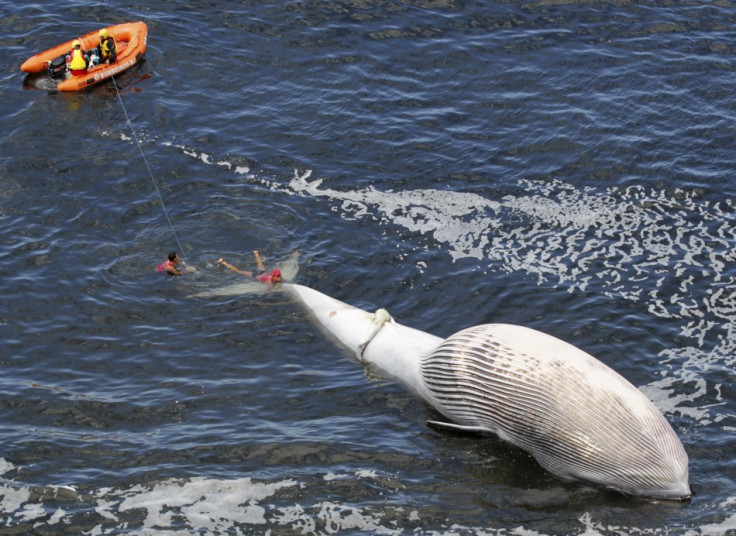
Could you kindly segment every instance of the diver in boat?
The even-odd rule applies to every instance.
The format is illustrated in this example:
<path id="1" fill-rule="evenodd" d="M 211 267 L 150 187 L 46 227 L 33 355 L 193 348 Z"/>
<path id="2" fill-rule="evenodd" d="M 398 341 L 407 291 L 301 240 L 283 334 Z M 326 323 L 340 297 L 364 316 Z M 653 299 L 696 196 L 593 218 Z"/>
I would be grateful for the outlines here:
<path id="1" fill-rule="evenodd" d="M 99 63 L 106 63 L 110 64 L 115 62 L 117 53 L 115 40 L 108 30 L 103 28 L 99 32 L 100 43 L 96 49 L 99 59 Z"/>
<path id="2" fill-rule="evenodd" d="M 73 47 L 68 55 L 69 61 L 69 69 L 72 75 L 76 76 L 85 74 L 89 65 L 89 57 L 86 52 L 82 49 L 80 40 L 75 40 L 72 45 Z"/>

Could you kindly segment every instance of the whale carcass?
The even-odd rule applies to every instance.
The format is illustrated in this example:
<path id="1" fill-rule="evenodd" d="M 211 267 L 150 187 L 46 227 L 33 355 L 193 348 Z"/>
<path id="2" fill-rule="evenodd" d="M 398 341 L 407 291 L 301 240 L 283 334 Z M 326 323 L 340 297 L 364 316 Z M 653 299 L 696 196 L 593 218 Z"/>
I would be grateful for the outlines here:
<path id="1" fill-rule="evenodd" d="M 563 479 L 584 481 L 627 494 L 652 498 L 685 499 L 691 495 L 688 479 L 688 457 L 677 435 L 659 410 L 633 385 L 609 367 L 583 351 L 554 337 L 526 327 L 504 324 L 488 324 L 465 329 L 445 339 L 397 323 L 383 310 L 370 313 L 341 302 L 308 287 L 285 282 L 284 288 L 302 302 L 325 330 L 354 352 L 360 360 L 371 363 L 400 380 L 450 421 L 441 425 L 462 430 L 493 433 L 530 453 L 544 468 Z"/>

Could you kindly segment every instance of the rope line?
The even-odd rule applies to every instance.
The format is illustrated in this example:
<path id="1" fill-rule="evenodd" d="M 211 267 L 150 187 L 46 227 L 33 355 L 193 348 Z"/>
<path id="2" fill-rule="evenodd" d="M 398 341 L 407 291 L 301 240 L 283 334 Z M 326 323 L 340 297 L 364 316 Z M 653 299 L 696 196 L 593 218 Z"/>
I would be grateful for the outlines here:
<path id="1" fill-rule="evenodd" d="M 124 104 L 114 76 L 111 76 L 116 93 L 128 125 L 145 164 L 161 204 L 162 208 L 177 244 L 182 260 L 186 260 L 181 243 L 171 220 L 162 195 L 156 180 L 153 174 L 141 144 L 136 134 Z"/>

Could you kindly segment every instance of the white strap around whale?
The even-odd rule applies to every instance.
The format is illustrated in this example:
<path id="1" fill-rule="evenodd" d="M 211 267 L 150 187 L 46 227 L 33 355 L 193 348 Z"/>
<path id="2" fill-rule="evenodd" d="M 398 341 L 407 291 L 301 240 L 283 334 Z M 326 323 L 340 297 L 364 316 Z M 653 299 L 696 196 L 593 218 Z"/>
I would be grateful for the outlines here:
<path id="1" fill-rule="evenodd" d="M 372 322 L 372 326 L 365 339 L 358 347 L 359 349 L 359 353 L 358 357 L 362 359 L 366 348 L 371 341 L 377 334 L 386 322 L 392 321 L 391 315 L 385 309 L 381 308 L 376 311 Z"/>

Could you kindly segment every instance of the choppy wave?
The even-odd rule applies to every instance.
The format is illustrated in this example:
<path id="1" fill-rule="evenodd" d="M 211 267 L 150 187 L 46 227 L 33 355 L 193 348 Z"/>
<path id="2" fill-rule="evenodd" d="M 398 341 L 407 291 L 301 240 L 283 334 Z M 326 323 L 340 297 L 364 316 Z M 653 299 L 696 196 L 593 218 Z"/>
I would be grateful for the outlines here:
<path id="1" fill-rule="evenodd" d="M 733 129 L 731 9 L 729 3 L 513 2 L 380 2 L 251 3 L 226 12 L 211 5 L 115 4 L 66 6 L 63 17 L 52 4 L 20 3 L 3 16 L 6 72 L 2 168 L 7 237 L 4 264 L 10 296 L 0 318 L 13 342 L 6 369 L 7 448 L 0 455 L 0 534 L 449 534 L 723 535 L 736 533 L 732 437 L 734 430 L 734 218 L 730 150 Z M 326 244 L 342 257 L 386 240 L 413 282 L 427 287 L 406 294 L 439 301 L 455 281 L 441 281 L 452 259 L 458 272 L 474 269 L 494 282 L 523 282 L 518 301 L 534 299 L 537 282 L 541 307 L 573 317 L 591 330 L 618 322 L 580 312 L 574 304 L 592 300 L 596 316 L 631 309 L 621 325 L 641 328 L 628 345 L 648 344 L 645 354 L 612 356 L 628 369 L 644 367 L 642 390 L 669 416 L 689 451 L 695 498 L 684 504 L 640 503 L 546 480 L 536 487 L 537 470 L 485 479 L 461 452 L 470 441 L 481 457 L 497 447 L 493 440 L 437 435 L 427 445 L 427 472 L 406 474 L 401 461 L 376 462 L 377 446 L 348 471 L 336 458 L 256 469 L 261 459 L 219 458 L 212 463 L 183 463 L 178 451 L 156 454 L 150 466 L 135 465 L 166 435 L 154 429 L 172 405 L 156 389 L 155 363 L 144 366 L 147 338 L 160 323 L 138 329 L 181 290 L 144 281 L 150 259 L 169 239 L 139 165 L 127 165 L 135 147 L 92 138 L 106 129 L 127 130 L 112 88 L 102 86 L 86 95 L 19 94 L 18 64 L 30 51 L 101 21 L 149 20 L 152 39 L 138 82 L 120 88 L 136 93 L 137 122 L 163 160 L 181 221 L 208 262 L 257 247 L 285 256 L 300 238 L 319 239 L 320 222 L 342 220 L 352 244 Z M 182 350 L 179 383 L 202 405 L 200 415 L 215 416 L 230 390 L 201 394 L 200 374 L 214 386 L 258 336 L 240 328 L 267 305 L 197 300 L 207 311 L 195 318 L 179 310 L 162 336 Z M 188 345 L 194 322 L 214 320 L 228 327 L 212 334 L 216 342 Z M 121 447 L 118 430 L 133 423 L 156 438 Z M 211 441 L 211 430 L 200 417 L 182 430 L 200 447 Z M 154 370 L 149 404 L 135 406 L 135 379 Z M 303 356 L 292 332 L 279 333 L 271 348 Z M 329 393 L 314 406 L 328 429 L 345 425 L 331 414 Z M 66 391 L 48 399 L 22 392 L 26 380 Z M 392 273 L 380 250 L 357 268 L 372 273 Z M 90 410 L 80 397 L 103 395 L 127 402 L 110 410 L 104 400 Z M 222 274 L 204 269 L 196 289 L 222 284 Z M 225 347 L 228 360 L 214 368 L 202 355 Z M 249 380 L 246 395 L 265 386 L 272 377 L 264 372 Z M 97 444 L 122 452 L 123 470 L 114 455 L 90 456 Z M 233 422 L 220 425 L 219 447 L 232 442 Z M 509 294 L 493 289 L 474 302 L 509 299 Z M 290 408 L 262 415 L 279 427 Z M 64 466 L 79 446 L 90 446 L 71 469 Z M 424 431 L 410 424 L 399 445 Z M 106 411 L 100 422 L 86 423 L 89 411 Z M 116 422 L 112 435 L 100 434 L 99 424 Z M 174 412 L 177 431 L 184 413 L 177 400 Z M 272 378 L 300 369 L 285 364 Z M 601 335 L 594 345 L 621 341 Z M 49 410 L 62 398 L 61 417 Z M 338 437 L 362 438 L 355 429 Z M 316 429 L 306 425 L 297 442 Z M 278 178 L 255 168 L 277 169 Z M 440 176 L 455 186 L 438 187 Z"/>
<path id="2" fill-rule="evenodd" d="M 439 189 L 383 190 L 371 186 L 355 189 L 332 189 L 309 172 L 297 173 L 287 181 L 256 174 L 241 162 L 212 155 L 177 143 L 163 144 L 205 164 L 222 167 L 246 183 L 258 185 L 278 193 L 324 199 L 345 220 L 366 221 L 410 231 L 418 237 L 413 246 L 418 250 L 429 247 L 444 250 L 454 260 L 471 259 L 484 269 L 507 273 L 521 272 L 533 276 L 539 284 L 572 292 L 589 292 L 645 304 L 651 316 L 679 324 L 683 345 L 661 352 L 661 378 L 642 388 L 662 411 L 681 416 L 700 426 L 716 422 L 726 431 L 736 429 L 733 416 L 725 410 L 720 381 L 714 381 L 713 369 L 733 369 L 736 304 L 734 297 L 734 205 L 730 200 L 710 201 L 697 191 L 636 188 L 578 189 L 559 180 L 521 182 L 523 194 L 491 198 L 475 193 Z M 7 514 L 0 527 L 32 526 L 46 532 L 89 523 L 87 534 L 113 534 L 122 530 L 134 534 L 198 532 L 204 534 L 261 532 L 287 530 L 301 534 L 330 534 L 348 531 L 388 534 L 544 534 L 522 527 L 466 526 L 448 521 L 443 527 L 424 531 L 422 511 L 302 498 L 321 494 L 303 491 L 315 485 L 292 478 L 260 482 L 247 477 L 233 480 L 199 477 L 156 481 L 127 488 L 104 488 L 82 491 L 70 486 L 28 486 L 14 479 L 0 480 L 0 511 Z M 587 514 L 579 518 L 576 531 L 587 534 L 669 534 L 670 528 L 611 527 Z M 736 529 L 736 516 L 726 513 L 689 531 L 694 534 L 724 534 Z M 323 481 L 348 480 L 371 485 L 377 476 L 370 470 L 342 475 L 324 474 Z M 727 513 L 736 503 L 731 496 L 709 508 Z M 15 473 L 12 465 L 0 459 L 0 474 Z"/>
<path id="3" fill-rule="evenodd" d="M 519 527 L 510 530 L 502 523 L 492 523 L 488 526 L 468 526 L 448 519 L 442 528 L 423 529 L 423 513 L 421 507 L 414 509 L 401 506 L 352 504 L 323 500 L 312 502 L 304 498 L 321 495 L 309 488 L 319 484 L 286 479 L 269 482 L 249 478 L 225 479 L 196 477 L 188 479 L 169 479 L 122 488 L 102 488 L 84 492 L 68 486 L 26 487 L 12 480 L 0 480 L 0 510 L 7 515 L 0 523 L 0 530 L 29 525 L 40 533 L 78 533 L 80 526 L 85 526 L 84 534 L 97 535 L 124 533 L 133 534 L 233 534 L 283 532 L 306 535 L 349 533 L 458 535 L 473 534 L 503 535 L 508 534 L 544 536 L 545 533 Z M 594 535 L 645 534 L 649 535 L 670 534 L 671 528 L 641 529 L 634 526 L 609 526 L 585 512 L 573 525 L 573 532 Z M 334 481 L 372 486 L 382 479 L 372 469 L 341 474 L 325 473 L 321 480 L 326 485 Z M 736 515 L 726 515 L 722 521 L 705 524 L 689 534 L 720 535 L 736 529 Z M 0 476 L 14 471 L 13 465 L 0 457 Z M 736 498 L 731 497 L 715 507 L 727 511 L 736 505 Z"/>
<path id="4" fill-rule="evenodd" d="M 438 189 L 382 190 L 372 186 L 357 189 L 331 188 L 306 170 L 286 180 L 255 173 L 240 160 L 215 156 L 185 145 L 165 141 L 165 145 L 207 165 L 218 166 L 244 182 L 282 194 L 322 199 L 345 220 L 363 221 L 409 231 L 417 237 L 413 242 L 417 251 L 429 247 L 445 251 L 453 260 L 472 259 L 484 270 L 532 275 L 539 285 L 564 289 L 569 292 L 589 292 L 644 304 L 651 316 L 679 324 L 683 344 L 661 352 L 661 378 L 641 388 L 663 412 L 683 417 L 700 426 L 716 422 L 726 431 L 736 429 L 733 416 L 727 411 L 713 369 L 728 370 L 735 366 L 733 333 L 736 314 L 734 296 L 734 205 L 730 200 L 710 201 L 697 191 L 610 187 L 606 189 L 578 189 L 559 180 L 521 182 L 523 194 L 492 198 L 476 193 Z M 79 491 L 73 487 L 27 486 L 15 480 L 0 480 L 0 511 L 6 512 L 5 528 L 28 524 L 48 530 L 94 519 L 87 534 L 111 534 L 123 529 L 131 533 L 233 533 L 287 529 L 302 534 L 329 534 L 348 531 L 393 534 L 543 534 L 518 527 L 510 531 L 504 526 L 466 526 L 449 522 L 439 533 L 434 519 L 431 530 L 424 533 L 422 511 L 317 500 L 319 493 L 303 491 L 315 484 L 290 478 L 268 482 L 243 478 L 232 480 L 200 477 L 187 479 L 170 479 L 128 487 Z M 578 532 L 589 534 L 668 534 L 669 528 L 611 527 L 587 514 L 578 519 Z M 736 516 L 726 514 L 690 530 L 694 534 L 725 534 L 736 528 Z M 343 475 L 324 474 L 323 481 L 347 480 L 371 485 L 376 476 L 371 469 Z M 708 507 L 726 513 L 736 504 L 735 498 L 728 498 Z M 0 473 L 13 473 L 13 466 L 2 461 Z"/>

